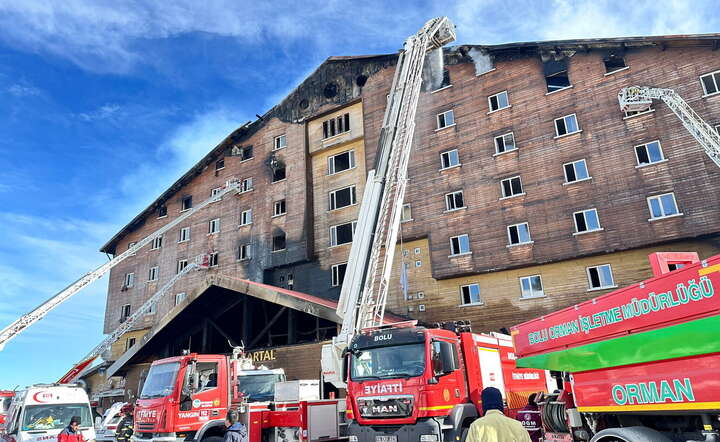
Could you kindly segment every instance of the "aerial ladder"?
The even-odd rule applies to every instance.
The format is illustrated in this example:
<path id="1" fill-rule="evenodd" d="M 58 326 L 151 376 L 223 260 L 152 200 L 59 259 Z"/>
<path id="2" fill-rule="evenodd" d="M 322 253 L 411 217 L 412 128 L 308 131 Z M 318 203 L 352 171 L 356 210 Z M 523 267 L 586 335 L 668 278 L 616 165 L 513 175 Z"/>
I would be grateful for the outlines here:
<path id="1" fill-rule="evenodd" d="M 399 56 L 381 130 L 375 168 L 369 171 L 358 217 L 357 228 L 351 248 L 346 271 L 336 312 L 343 319 L 340 331 L 331 344 L 324 345 L 322 351 L 322 369 L 324 379 L 339 388 L 344 387 L 342 372 L 343 353 L 351 338 L 362 329 L 382 325 L 388 290 L 407 181 L 407 172 L 415 126 L 415 116 L 422 83 L 422 76 L 426 55 L 435 50 L 440 51 L 439 58 L 442 64 L 442 46 L 455 40 L 455 27 L 446 16 L 429 20 L 420 31 L 407 39 Z"/>
<path id="2" fill-rule="evenodd" d="M 104 339 L 64 375 L 56 382 L 62 384 L 71 382 L 75 379 L 81 377 L 83 373 L 92 363 L 96 358 L 102 355 L 105 351 L 109 350 L 112 345 L 126 333 L 131 330 L 138 321 L 151 310 L 174 285 L 179 280 L 184 276 L 194 270 L 205 270 L 209 268 L 209 255 L 205 254 L 199 256 L 192 262 L 187 265 L 167 282 L 137 310 L 126 319 L 123 323 Z"/>
<path id="3" fill-rule="evenodd" d="M 719 168 L 720 166 L 720 136 L 716 130 L 702 119 L 673 89 L 669 89 L 640 86 L 625 87 L 618 93 L 618 99 L 622 111 L 640 111 L 647 110 L 651 105 L 653 100 L 662 100 L 681 121 L 683 125 L 704 149 L 706 153 Z"/>
<path id="4" fill-rule="evenodd" d="M 84 288 L 101 277 L 115 266 L 132 256 L 144 246 L 161 236 L 213 202 L 220 201 L 227 193 L 239 192 L 242 184 L 236 180 L 229 180 L 220 191 L 162 227 L 144 238 L 128 249 L 94 270 L 86 274 L 70 285 L 0 331 L 0 352 L 8 342 L 34 323 L 45 317 L 52 310 L 79 292 Z"/>

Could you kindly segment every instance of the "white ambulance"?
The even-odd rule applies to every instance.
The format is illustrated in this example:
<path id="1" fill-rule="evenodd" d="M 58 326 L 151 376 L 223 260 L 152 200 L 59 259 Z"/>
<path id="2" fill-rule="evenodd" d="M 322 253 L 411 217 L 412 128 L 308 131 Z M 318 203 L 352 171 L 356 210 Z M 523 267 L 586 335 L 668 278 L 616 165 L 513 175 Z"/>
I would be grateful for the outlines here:
<path id="1" fill-rule="evenodd" d="M 56 441 L 59 433 L 68 426 L 72 417 L 80 416 L 80 430 L 86 442 L 92 441 L 96 438 L 88 396 L 84 389 L 74 384 L 38 384 L 19 391 L 13 399 L 8 412 L 5 428 L 0 436 L 0 442 L 33 442 Z"/>

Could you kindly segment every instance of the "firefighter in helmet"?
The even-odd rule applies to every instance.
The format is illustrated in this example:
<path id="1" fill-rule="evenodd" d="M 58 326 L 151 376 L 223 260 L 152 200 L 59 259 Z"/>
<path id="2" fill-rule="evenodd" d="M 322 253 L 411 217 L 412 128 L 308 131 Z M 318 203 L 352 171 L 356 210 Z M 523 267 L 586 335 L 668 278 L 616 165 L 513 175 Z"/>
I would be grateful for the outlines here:
<path id="1" fill-rule="evenodd" d="M 116 438 L 117 442 L 131 442 L 131 437 L 133 433 L 134 429 L 134 423 L 133 418 L 134 409 L 133 405 L 128 403 L 123 406 L 120 411 L 123 417 L 118 424 L 116 431 Z"/>

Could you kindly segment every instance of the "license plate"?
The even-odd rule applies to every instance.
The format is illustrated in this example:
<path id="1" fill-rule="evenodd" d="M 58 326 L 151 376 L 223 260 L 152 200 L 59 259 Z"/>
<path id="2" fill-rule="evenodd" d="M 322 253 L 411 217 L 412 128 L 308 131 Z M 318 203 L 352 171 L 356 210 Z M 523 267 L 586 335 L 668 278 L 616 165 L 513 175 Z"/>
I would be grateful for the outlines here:
<path id="1" fill-rule="evenodd" d="M 543 440 L 545 442 L 572 442 L 572 435 L 568 433 L 555 433 L 545 432 Z"/>
<path id="2" fill-rule="evenodd" d="M 397 442 L 397 436 L 393 435 L 389 436 L 376 436 L 375 438 L 375 442 Z"/>

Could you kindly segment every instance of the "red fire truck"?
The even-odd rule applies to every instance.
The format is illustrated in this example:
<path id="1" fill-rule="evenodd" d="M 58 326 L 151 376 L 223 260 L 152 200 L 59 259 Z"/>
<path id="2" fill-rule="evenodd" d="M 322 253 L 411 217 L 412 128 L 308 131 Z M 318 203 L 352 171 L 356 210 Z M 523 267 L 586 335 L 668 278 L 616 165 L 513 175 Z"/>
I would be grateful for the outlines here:
<path id="1" fill-rule="evenodd" d="M 351 442 L 415 442 L 464 441 L 469 424 L 479 416 L 481 390 L 486 387 L 496 387 L 504 394 L 511 416 L 518 409 L 526 405 L 530 393 L 546 390 L 546 374 L 543 370 L 517 369 L 510 336 L 496 333 L 486 334 L 471 333 L 469 322 L 462 321 L 439 324 L 437 328 L 416 327 L 416 320 L 403 323 L 363 330 L 352 338 L 346 359 L 348 432 Z"/>
<path id="2" fill-rule="evenodd" d="M 154 361 L 135 407 L 135 431 L 132 438 L 136 442 L 174 442 L 189 441 L 220 442 L 225 428 L 223 423 L 229 408 L 240 410 L 249 431 L 249 442 L 300 442 L 312 439 L 337 437 L 338 421 L 338 400 L 315 401 L 273 402 L 275 384 L 285 380 L 284 372 L 280 369 L 271 370 L 254 368 L 251 361 L 236 353 L 232 356 L 191 354 Z"/>
<path id="3" fill-rule="evenodd" d="M 559 390 L 543 399 L 541 409 L 546 441 L 634 442 L 705 441 L 720 441 L 720 383 L 718 373 L 720 362 L 720 291 L 720 255 L 700 262 L 696 253 L 657 253 L 650 256 L 653 278 L 522 324 L 512 328 L 518 366 L 552 370 L 558 381 Z"/>

